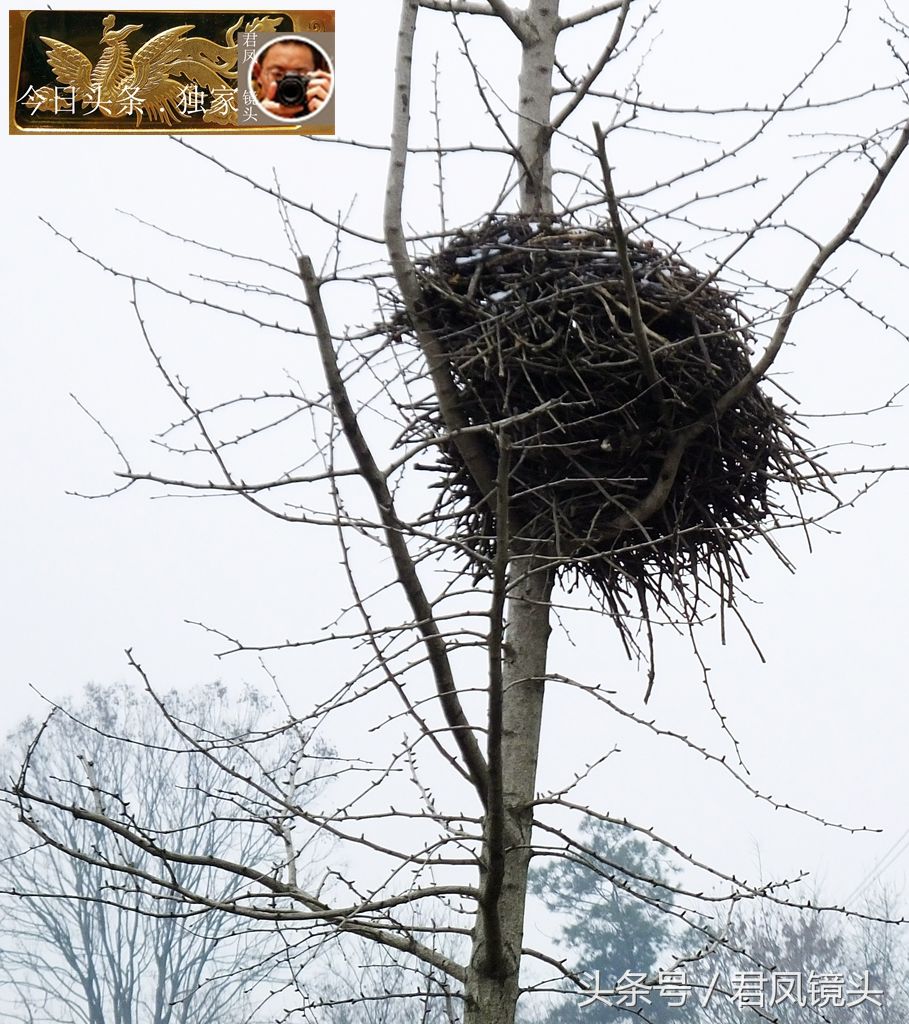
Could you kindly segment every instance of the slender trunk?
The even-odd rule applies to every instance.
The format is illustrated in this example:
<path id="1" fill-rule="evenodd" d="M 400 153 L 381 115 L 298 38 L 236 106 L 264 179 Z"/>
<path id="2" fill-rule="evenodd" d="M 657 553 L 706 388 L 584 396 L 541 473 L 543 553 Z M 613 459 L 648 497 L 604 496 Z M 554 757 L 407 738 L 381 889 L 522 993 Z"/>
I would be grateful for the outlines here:
<path id="1" fill-rule="evenodd" d="M 531 556 L 514 552 L 510 561 L 506 634 L 503 655 L 502 731 L 502 780 L 504 823 L 504 870 L 495 904 L 498 947 L 491 950 L 483 912 L 477 914 L 465 992 L 465 1024 L 514 1024 L 518 999 L 532 825 L 550 622 L 551 570 L 539 566 Z M 521 211 L 531 216 L 552 213 L 551 124 L 552 79 L 559 19 L 559 0 L 531 0 L 520 18 L 523 54 L 519 82 L 518 146 L 521 165 Z M 486 891 L 491 850 L 487 826 L 481 870 L 481 900 Z"/>
<path id="2" fill-rule="evenodd" d="M 504 808 L 504 876 L 496 907 L 502 949 L 490 951 L 482 914 L 477 916 L 466 988 L 465 1024 L 513 1024 L 517 1004 L 533 810 L 549 633 L 549 600 L 552 583 L 549 569 L 534 568 L 532 558 L 520 555 L 512 560 L 508 608 L 508 621 L 504 649 L 502 715 L 502 765 Z M 486 886 L 485 864 L 481 879 L 481 892 Z"/>
<path id="3" fill-rule="evenodd" d="M 529 214 L 543 214 L 552 212 L 551 122 L 552 80 L 558 31 L 558 0 L 531 0 L 523 20 L 525 31 L 519 85 L 519 103 L 518 146 L 522 168 L 520 195 L 522 212 Z"/>

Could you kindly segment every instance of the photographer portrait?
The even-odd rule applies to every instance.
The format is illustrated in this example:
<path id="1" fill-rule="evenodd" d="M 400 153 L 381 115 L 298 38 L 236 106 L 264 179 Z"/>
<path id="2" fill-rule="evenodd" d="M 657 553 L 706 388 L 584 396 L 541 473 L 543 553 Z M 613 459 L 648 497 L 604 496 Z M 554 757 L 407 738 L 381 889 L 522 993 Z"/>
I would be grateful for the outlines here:
<path id="1" fill-rule="evenodd" d="M 262 109 L 271 116 L 296 120 L 302 120 L 316 113 L 327 102 L 332 90 L 333 78 L 329 59 L 319 47 L 303 37 L 292 36 L 274 40 L 261 51 L 252 65 L 251 76 L 257 101 Z"/>

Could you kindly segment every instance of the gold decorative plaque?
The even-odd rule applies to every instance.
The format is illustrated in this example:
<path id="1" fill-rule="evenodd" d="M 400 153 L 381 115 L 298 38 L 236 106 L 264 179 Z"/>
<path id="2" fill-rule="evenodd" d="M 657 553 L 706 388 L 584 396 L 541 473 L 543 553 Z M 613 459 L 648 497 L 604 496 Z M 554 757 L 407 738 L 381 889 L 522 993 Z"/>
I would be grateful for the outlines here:
<path id="1" fill-rule="evenodd" d="M 143 133 L 229 133 L 330 134 L 334 132 L 334 10 L 254 12 L 234 11 L 44 11 L 10 11 L 10 134 Z"/>

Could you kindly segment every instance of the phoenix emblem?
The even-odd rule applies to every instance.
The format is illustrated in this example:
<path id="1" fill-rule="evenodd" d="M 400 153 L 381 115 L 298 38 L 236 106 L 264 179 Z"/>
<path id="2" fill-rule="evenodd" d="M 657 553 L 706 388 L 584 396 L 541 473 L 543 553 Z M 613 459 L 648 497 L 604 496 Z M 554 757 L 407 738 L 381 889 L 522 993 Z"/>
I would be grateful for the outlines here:
<path id="1" fill-rule="evenodd" d="M 129 24 L 117 29 L 114 14 L 108 14 L 102 20 L 101 55 L 94 65 L 82 52 L 70 44 L 45 36 L 39 37 L 47 47 L 48 62 L 58 82 L 66 88 L 74 108 L 78 104 L 83 110 L 113 118 L 135 114 L 137 127 L 145 115 L 151 121 L 170 126 L 185 119 L 191 113 L 186 102 L 188 91 L 194 87 L 213 97 L 231 98 L 231 102 L 210 103 L 204 110 L 202 121 L 217 125 L 236 125 L 237 32 L 273 32 L 282 20 L 281 16 L 259 16 L 243 24 L 242 17 L 226 31 L 224 45 L 200 36 L 189 36 L 195 25 L 180 25 L 158 33 L 132 53 L 127 38 L 141 29 L 143 25 Z M 58 87 L 44 86 L 33 91 L 25 104 L 34 111 L 57 111 L 59 107 Z"/>

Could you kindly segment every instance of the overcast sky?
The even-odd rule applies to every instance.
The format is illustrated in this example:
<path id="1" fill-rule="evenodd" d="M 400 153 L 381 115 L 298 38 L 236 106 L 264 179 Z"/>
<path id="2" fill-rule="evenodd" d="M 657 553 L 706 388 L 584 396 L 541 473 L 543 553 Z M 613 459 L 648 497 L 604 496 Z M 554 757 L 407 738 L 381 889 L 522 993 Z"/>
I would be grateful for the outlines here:
<path id="1" fill-rule="evenodd" d="M 39 217 L 113 266 L 199 292 L 189 274 L 231 273 L 214 257 L 177 245 L 116 211 L 128 211 L 180 234 L 294 265 L 275 204 L 169 138 L 5 138 L 6 244 L 3 248 L 6 320 L 0 369 L 2 440 L 3 721 L 9 726 L 44 706 L 36 691 L 59 701 L 88 683 L 127 677 L 124 648 L 132 647 L 160 688 L 217 679 L 266 683 L 254 658 L 214 659 L 224 645 L 184 620 L 201 621 L 255 640 L 298 636 L 327 624 L 347 597 L 328 534 L 289 526 L 226 499 L 152 498 L 161 491 L 141 486 L 108 500 L 85 500 L 68 492 L 100 493 L 115 485 L 116 453 L 72 395 L 113 434 L 141 468 L 159 459 L 149 440 L 179 414 L 142 342 L 127 285 L 73 252 Z M 762 663 L 743 631 L 732 626 L 724 648 L 712 623 L 699 636 L 717 699 L 740 741 L 756 788 L 835 821 L 884 829 L 880 835 L 847 836 L 752 800 L 697 758 L 555 693 L 548 700 L 542 777 L 553 785 L 564 768 L 565 744 L 583 761 L 619 741 L 624 753 L 601 777 L 601 805 L 658 826 L 687 849 L 755 875 L 758 845 L 765 875 L 810 868 L 835 900 L 848 896 L 897 843 L 884 877 L 902 886 L 909 861 L 905 545 L 906 474 L 896 473 L 827 524 L 835 532 L 783 538 L 798 571 L 792 576 L 764 550 L 754 556 L 747 617 L 767 661 Z M 842 4 L 822 0 L 746 4 L 697 0 L 668 6 L 646 65 L 648 88 L 680 104 L 771 103 L 835 34 Z M 799 320 L 779 368 L 786 386 L 812 415 L 875 406 L 909 380 L 909 355 L 902 339 L 835 296 Z M 317 372 L 307 341 L 194 309 L 145 289 L 142 305 L 157 343 L 202 400 Z M 230 137 L 193 143 L 205 152 L 271 186 L 274 171 L 287 195 L 334 215 L 354 203 L 351 224 L 378 231 L 384 169 L 382 155 L 290 139 Z M 388 0 L 337 0 L 338 135 L 370 142 L 387 141 L 398 5 Z M 438 48 L 444 73 L 442 118 L 447 143 L 494 138 L 444 15 L 423 15 L 418 56 L 417 128 L 428 139 L 432 52 Z M 626 660 L 608 622 L 588 616 L 573 624 L 573 646 L 558 638 L 550 668 L 613 687 L 626 707 L 640 711 L 646 673 Z M 658 649 L 659 671 L 650 714 L 726 754 L 687 646 L 666 637 Z M 908 465 L 906 411 L 894 407 L 874 417 L 806 420 L 824 443 L 881 443 L 881 449 L 831 449 L 830 464 Z M 816 86 L 822 96 L 893 78 L 877 3 L 864 5 L 841 56 Z M 505 177 L 501 158 L 472 155 L 448 162 L 446 198 L 451 221 L 478 218 Z M 791 213 L 810 229 L 829 233 L 853 207 L 868 166 L 838 165 Z M 862 299 L 907 331 L 906 282 L 885 265 L 853 253 L 838 263 Z M 692 142 L 627 134 L 617 144 L 617 177 L 621 191 L 653 181 L 655 167 L 687 159 Z M 500 25 L 467 24 L 474 54 L 503 102 L 512 102 L 517 50 Z M 894 174 L 867 225 L 866 237 L 907 257 L 909 167 Z M 758 147 L 738 179 L 767 174 L 777 187 L 801 167 L 792 155 L 830 144 L 789 139 L 785 132 Z M 755 248 L 749 269 L 790 281 L 809 250 L 782 234 Z M 406 213 L 417 229 L 435 229 L 434 168 L 428 159 L 414 173 Z M 871 129 L 906 116 L 892 103 L 820 118 L 825 131 Z M 338 672 L 343 660 L 274 663 L 289 694 L 304 702 L 313 674 Z M 300 216 L 296 230 L 317 263 L 331 240 L 327 230 Z M 740 197 L 718 204 L 717 219 L 747 223 L 754 198 Z M 330 312 L 368 322 L 372 311 L 337 298 Z M 285 323 L 304 323 L 304 308 L 282 299 L 273 308 Z M 611 114 L 595 102 L 571 127 L 586 138 L 591 120 Z M 582 62 L 598 42 L 582 31 L 572 55 Z M 685 124 L 690 137 L 719 128 L 694 117 Z M 733 120 L 720 129 L 741 137 L 750 122 Z M 294 459 L 262 447 L 263 465 Z M 300 293 L 285 274 L 273 287 Z"/>

